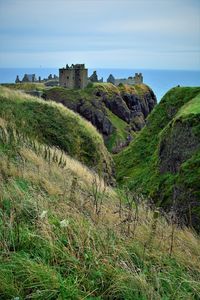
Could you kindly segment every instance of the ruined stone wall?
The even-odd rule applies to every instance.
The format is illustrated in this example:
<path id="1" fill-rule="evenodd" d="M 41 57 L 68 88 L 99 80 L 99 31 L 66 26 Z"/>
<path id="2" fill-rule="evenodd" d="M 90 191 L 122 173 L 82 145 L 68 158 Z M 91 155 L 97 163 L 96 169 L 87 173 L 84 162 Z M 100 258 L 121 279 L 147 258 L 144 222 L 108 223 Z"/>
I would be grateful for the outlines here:
<path id="1" fill-rule="evenodd" d="M 114 77 L 111 73 L 109 76 L 107 80 L 107 82 L 110 82 L 117 86 L 121 83 L 122 84 L 134 85 L 135 84 L 142 84 L 143 82 L 143 78 L 142 73 L 135 73 L 135 76 L 133 77 L 124 78 L 118 79 L 114 78 Z"/>
<path id="2" fill-rule="evenodd" d="M 116 86 L 120 84 L 120 83 L 125 84 L 133 85 L 135 83 L 133 78 L 129 79 L 115 79 L 115 84 Z"/>
<path id="3" fill-rule="evenodd" d="M 63 69 L 59 69 L 59 85 L 65 87 L 70 88 L 74 88 L 74 84 L 75 74 L 74 69 L 67 69 L 61 68 Z"/>
<path id="4" fill-rule="evenodd" d="M 87 80 L 87 78 L 88 74 L 87 69 L 81 69 L 77 68 L 76 70 L 75 68 L 75 75 L 74 88 L 77 88 L 82 89 L 86 87 L 87 85 L 88 78 Z"/>
<path id="5" fill-rule="evenodd" d="M 70 67 L 67 66 L 66 68 L 59 69 L 59 85 L 68 88 L 76 88 L 81 89 L 85 88 L 87 84 L 88 70 L 84 68 L 84 65 L 73 65 Z"/>

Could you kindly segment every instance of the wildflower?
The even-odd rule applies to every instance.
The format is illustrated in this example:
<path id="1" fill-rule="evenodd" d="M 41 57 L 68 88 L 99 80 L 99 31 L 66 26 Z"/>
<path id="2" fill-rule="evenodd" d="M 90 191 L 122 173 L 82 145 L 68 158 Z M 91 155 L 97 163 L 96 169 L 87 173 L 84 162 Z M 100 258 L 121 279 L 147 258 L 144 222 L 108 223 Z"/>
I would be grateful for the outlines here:
<path id="1" fill-rule="evenodd" d="M 65 219 L 61 221 L 60 224 L 61 227 L 67 227 L 69 225 L 69 221 Z"/>
<path id="2" fill-rule="evenodd" d="M 44 209 L 40 215 L 40 216 L 41 219 L 45 218 L 46 214 L 47 216 L 47 211 L 45 210 Z"/>

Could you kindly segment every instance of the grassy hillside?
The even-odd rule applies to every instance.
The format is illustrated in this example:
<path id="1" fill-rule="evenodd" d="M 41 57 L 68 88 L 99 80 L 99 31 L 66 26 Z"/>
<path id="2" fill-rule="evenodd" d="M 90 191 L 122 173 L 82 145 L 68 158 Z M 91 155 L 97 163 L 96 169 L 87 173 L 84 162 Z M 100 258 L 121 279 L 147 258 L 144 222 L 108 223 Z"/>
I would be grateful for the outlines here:
<path id="1" fill-rule="evenodd" d="M 49 89 L 44 92 L 44 96 L 46 99 L 50 99 L 62 104 L 78 113 L 91 122 L 102 134 L 106 145 L 109 151 L 115 150 L 120 144 L 126 145 L 127 139 L 134 135 L 134 132 L 139 130 L 145 125 L 145 117 L 143 115 L 144 111 L 148 114 L 151 106 L 155 105 L 156 100 L 155 96 L 149 87 L 143 84 L 130 86 L 121 84 L 117 87 L 110 83 L 93 83 L 88 85 L 88 87 L 82 90 L 68 89 L 60 87 L 56 87 Z M 134 114 L 134 110 L 137 105 L 140 112 Z"/>
<path id="2" fill-rule="evenodd" d="M 118 300 L 147 299 L 200 299 L 200 240 L 191 230 L 178 228 L 160 216 L 159 212 L 150 210 L 142 198 L 142 205 L 139 198 L 123 190 L 117 193 L 107 186 L 100 178 L 77 161 L 72 159 L 56 148 L 35 141 L 34 137 L 24 135 L 24 130 L 16 130 L 9 126 L 8 120 L 1 117 L 0 122 L 0 300 L 15 299 L 114 299 Z"/>
<path id="3" fill-rule="evenodd" d="M 83 119 L 78 115 L 66 108 L 54 102 L 47 102 L 27 95 L 17 91 L 12 91 L 3 87 L 0 87 L 0 117 L 2 117 L 11 125 L 25 135 L 35 139 L 48 145 L 52 145 L 61 149 L 71 156 L 92 167 L 102 169 L 109 174 L 112 174 L 111 158 L 104 145 L 102 137 L 90 123 Z"/>
<path id="4" fill-rule="evenodd" d="M 3 87 L 6 87 L 10 89 L 19 90 L 27 91 L 34 90 L 42 91 L 45 90 L 46 87 L 45 86 L 43 83 L 36 83 L 32 82 L 34 83 L 26 82 L 28 83 L 17 83 L 11 84 L 13 83 L 9 84 L 2 84 Z"/>
<path id="5" fill-rule="evenodd" d="M 139 190 L 143 193 L 151 197 L 160 205 L 166 208 L 172 207 L 172 202 L 176 202 L 174 204 L 181 214 L 186 217 L 186 223 L 192 223 L 199 231 L 199 219 L 200 215 L 198 207 L 200 192 L 199 172 L 200 168 L 200 129 L 199 125 L 200 117 L 200 88 L 182 88 L 178 87 L 169 91 L 155 108 L 147 120 L 147 125 L 138 135 L 128 148 L 118 154 L 115 158 L 117 170 L 117 178 L 120 183 L 128 185 L 133 190 Z M 188 208 L 194 220 L 189 220 L 191 216 L 188 216 Z"/>

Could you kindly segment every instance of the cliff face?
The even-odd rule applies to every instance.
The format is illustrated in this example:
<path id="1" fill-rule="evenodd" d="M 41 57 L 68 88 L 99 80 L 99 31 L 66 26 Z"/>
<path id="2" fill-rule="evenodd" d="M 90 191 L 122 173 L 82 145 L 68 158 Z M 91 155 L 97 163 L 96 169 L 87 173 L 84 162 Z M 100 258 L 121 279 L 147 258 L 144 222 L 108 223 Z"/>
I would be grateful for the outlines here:
<path id="1" fill-rule="evenodd" d="M 194 154 L 197 149 L 200 149 L 200 136 L 195 135 L 193 125 L 187 120 L 183 120 L 177 119 L 174 124 L 167 128 L 165 135 L 161 139 L 159 149 L 159 154 L 160 162 L 159 167 L 161 175 L 168 172 L 176 174 L 180 171 L 182 164 Z"/>
<path id="2" fill-rule="evenodd" d="M 129 146 L 116 156 L 117 178 L 121 184 L 128 183 L 130 188 L 134 190 L 138 190 L 152 198 L 156 204 L 162 207 L 167 211 L 173 210 L 177 217 L 178 224 L 185 224 L 193 226 L 196 230 L 200 231 L 200 201 L 200 134 L 200 88 L 182 88 L 178 87 L 171 90 L 166 94 L 147 120 L 147 125 L 137 137 Z"/>
<path id="3" fill-rule="evenodd" d="M 71 90 L 58 87 L 45 91 L 44 97 L 55 101 L 61 103 L 79 114 L 88 120 L 103 134 L 104 140 L 109 150 L 113 151 L 117 151 L 121 148 L 129 143 L 135 131 L 138 131 L 145 126 L 146 118 L 156 103 L 156 98 L 152 90 L 147 86 L 143 84 L 135 86 L 131 86 L 121 85 L 117 87 L 109 83 L 96 83 L 83 90 Z"/>
<path id="4" fill-rule="evenodd" d="M 200 94 L 191 100 L 181 108 L 177 115 L 172 120 L 161 134 L 160 137 L 160 142 L 158 151 L 159 159 L 159 172 L 161 176 L 166 177 L 164 184 L 164 190 L 160 194 L 160 198 L 163 202 L 163 206 L 167 209 L 169 208 L 169 204 L 167 198 L 171 195 L 173 202 L 172 204 L 180 223 L 190 225 L 200 231 L 200 214 L 199 210 L 200 202 L 199 200 L 200 192 L 200 126 Z M 173 180 L 171 191 L 168 192 L 168 196 L 165 195 L 165 189 L 168 188 L 171 180 Z"/>

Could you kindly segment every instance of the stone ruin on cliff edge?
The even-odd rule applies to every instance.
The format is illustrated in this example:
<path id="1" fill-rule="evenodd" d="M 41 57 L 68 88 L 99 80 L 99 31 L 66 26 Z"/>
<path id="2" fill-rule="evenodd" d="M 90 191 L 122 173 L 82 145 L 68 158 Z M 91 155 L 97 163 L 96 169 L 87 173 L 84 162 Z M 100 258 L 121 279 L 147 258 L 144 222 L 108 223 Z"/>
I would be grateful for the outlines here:
<path id="1" fill-rule="evenodd" d="M 108 83 L 111 83 L 117 86 L 118 85 L 121 83 L 122 84 L 126 84 L 130 85 L 137 84 L 142 84 L 143 82 L 143 77 L 142 73 L 135 73 L 135 76 L 133 77 L 129 77 L 126 79 L 127 78 L 117 79 L 111 74 L 110 74 L 107 80 Z"/>
<path id="2" fill-rule="evenodd" d="M 94 71 L 92 75 L 88 78 L 88 69 L 85 68 L 85 64 L 73 64 L 72 63 L 71 68 L 67 63 L 66 68 L 63 68 L 59 69 L 59 85 L 68 88 L 75 88 L 82 89 L 86 87 L 89 82 L 103 82 L 103 78 L 102 77 L 99 81 L 96 71 Z M 111 73 L 109 76 L 107 80 L 107 82 L 109 82 L 117 86 L 121 83 L 126 84 L 132 85 L 135 84 L 142 84 L 143 82 L 143 78 L 142 73 L 135 73 L 135 76 L 122 79 L 115 79 L 113 75 Z"/>
<path id="3" fill-rule="evenodd" d="M 42 79 L 39 75 L 39 80 L 37 80 L 35 74 L 25 74 L 21 82 L 18 75 L 15 81 L 16 83 L 25 82 L 43 82 L 47 85 L 53 85 L 51 86 L 58 85 L 58 84 L 63 87 L 74 89 L 74 88 L 79 89 L 84 89 L 87 85 L 88 83 L 92 82 L 103 82 L 103 78 L 102 77 L 99 81 L 96 70 L 89 78 L 88 75 L 88 70 L 89 69 L 85 68 L 85 64 L 72 64 L 71 67 L 67 64 L 65 68 L 64 67 L 59 69 L 59 81 L 58 83 L 58 78 L 55 74 L 53 77 L 51 73 L 47 79 L 40 80 Z M 143 82 L 143 78 L 142 73 L 135 73 L 135 76 L 121 79 L 116 79 L 111 73 L 109 76 L 107 80 L 107 82 L 111 83 L 117 86 L 121 83 L 123 84 L 127 84 L 131 85 L 136 84 L 142 84 Z"/>

